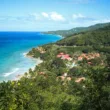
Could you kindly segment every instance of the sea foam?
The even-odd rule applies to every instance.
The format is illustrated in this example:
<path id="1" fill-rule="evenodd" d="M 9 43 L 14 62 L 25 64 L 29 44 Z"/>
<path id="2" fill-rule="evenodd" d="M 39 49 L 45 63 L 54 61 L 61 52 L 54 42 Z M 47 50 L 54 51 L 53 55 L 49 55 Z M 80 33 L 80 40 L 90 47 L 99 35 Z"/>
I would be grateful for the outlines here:
<path id="1" fill-rule="evenodd" d="M 28 52 L 24 52 L 23 55 L 25 58 Z"/>
<path id="2" fill-rule="evenodd" d="M 10 72 L 5 73 L 3 76 L 6 77 L 10 76 L 12 74 L 16 73 L 19 69 L 20 68 L 16 68 L 14 69 Z"/>

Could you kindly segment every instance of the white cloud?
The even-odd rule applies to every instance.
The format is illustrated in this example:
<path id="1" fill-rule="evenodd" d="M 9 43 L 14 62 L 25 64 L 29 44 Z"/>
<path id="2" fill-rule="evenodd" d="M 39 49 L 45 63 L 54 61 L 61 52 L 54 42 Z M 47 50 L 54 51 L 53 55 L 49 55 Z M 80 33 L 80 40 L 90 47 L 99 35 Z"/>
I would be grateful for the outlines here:
<path id="1" fill-rule="evenodd" d="M 64 16 L 56 12 L 52 12 L 46 13 L 47 12 L 42 12 L 41 15 L 45 18 L 49 18 L 45 20 L 56 21 L 65 21 L 67 20 L 63 17 Z"/>
<path id="2" fill-rule="evenodd" d="M 52 21 L 61 22 L 65 22 L 66 20 L 63 15 L 60 14 L 56 12 L 47 12 L 49 13 L 45 12 L 40 12 L 42 13 L 36 13 L 28 14 L 30 15 L 26 17 L 31 21 L 33 20 L 36 21 L 41 21 L 48 22 L 46 21 L 50 22 Z"/>
<path id="3" fill-rule="evenodd" d="M 49 14 L 45 12 L 40 13 L 43 14 L 41 15 L 47 18 L 49 17 Z"/>
<path id="4" fill-rule="evenodd" d="M 56 21 L 65 21 L 65 18 L 60 14 L 56 12 L 51 12 L 50 17 L 51 20 Z"/>
<path id="5" fill-rule="evenodd" d="M 73 14 L 72 18 L 74 19 L 85 18 L 87 17 L 81 14 Z"/>

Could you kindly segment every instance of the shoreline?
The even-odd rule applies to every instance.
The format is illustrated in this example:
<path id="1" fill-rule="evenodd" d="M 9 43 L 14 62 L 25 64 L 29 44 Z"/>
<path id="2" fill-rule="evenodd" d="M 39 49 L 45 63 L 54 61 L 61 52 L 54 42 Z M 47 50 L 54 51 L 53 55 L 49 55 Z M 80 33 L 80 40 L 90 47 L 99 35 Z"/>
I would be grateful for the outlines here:
<path id="1" fill-rule="evenodd" d="M 36 66 L 37 66 L 43 62 L 44 61 L 40 59 L 40 56 L 39 58 L 35 58 L 29 55 L 28 56 L 26 52 L 24 56 L 28 58 L 36 60 L 36 64 L 32 67 L 31 67 L 27 70 L 32 69 L 32 71 L 34 71 Z M 18 74 L 14 77 L 16 78 L 11 80 L 11 81 L 15 81 L 19 80 L 24 76 L 25 72 L 21 74 Z M 27 72 L 27 71 L 26 70 L 26 72 Z"/>
<path id="2" fill-rule="evenodd" d="M 54 34 L 46 33 L 41 32 L 42 34 L 53 35 L 60 37 L 62 39 L 66 37 L 63 36 L 58 34 Z"/>
<path id="3" fill-rule="evenodd" d="M 4 76 L 5 77 L 9 77 L 7 76 L 12 75 L 12 77 L 1 80 L 0 81 L 1 84 L 4 80 L 5 82 L 12 81 L 17 81 L 21 79 L 23 76 L 24 78 L 26 71 L 28 73 L 29 69 L 33 69 L 31 70 L 34 71 L 37 65 L 41 64 L 41 63 L 44 61 L 40 59 L 40 56 L 39 58 L 35 58 L 26 54 L 29 52 L 25 52 L 24 54 L 23 52 L 23 56 L 28 59 L 34 60 L 35 61 L 35 65 L 31 67 L 27 68 L 27 70 L 25 71 L 20 70 L 22 71 L 18 72 L 20 69 L 21 68 L 17 68 L 13 69 L 13 71 L 5 73 Z"/>
<path id="4" fill-rule="evenodd" d="M 21 71 L 19 70 L 18 69 L 20 69 L 20 68 L 18 68 L 17 69 L 15 68 L 16 69 L 9 72 L 5 72 L 10 74 L 10 76 L 6 74 L 4 75 L 7 76 L 5 78 L 0 80 L 0 84 L 1 82 L 6 81 L 7 83 L 8 81 L 15 81 L 15 80 L 19 80 L 22 77 L 24 76 L 25 72 L 28 72 L 28 70 L 31 68 L 33 72 L 35 70 L 35 67 L 40 64 L 44 61 L 40 59 L 40 57 L 39 58 L 35 58 L 32 56 L 31 55 L 27 55 L 27 54 L 29 51 L 22 53 L 23 56 L 26 58 L 29 58 L 26 60 L 31 59 L 31 60 L 35 60 L 35 65 L 34 65 L 34 62 L 33 64 L 32 67 L 27 68 L 27 70 L 25 72 L 24 71 L 22 72 L 22 70 Z M 60 38 L 59 40 L 56 41 L 55 42 L 59 41 L 60 39 L 63 39 L 64 37 L 60 35 L 56 35 L 56 34 L 47 34 L 47 35 L 53 35 L 53 36 L 57 36 L 59 38 Z M 47 44 L 50 44 L 50 43 L 47 43 Z M 41 46 L 46 44 L 43 44 Z M 8 77 L 10 77 L 8 78 Z M 44 34 L 44 33 L 43 33 Z M 39 46 L 38 46 L 39 47 Z M 32 49 L 32 48 L 31 48 Z M 33 65 L 34 65 L 34 66 Z M 24 67 L 23 67 L 24 68 Z M 22 69 L 22 68 L 21 68 Z M 15 72 L 16 71 L 16 72 Z M 20 72 L 19 71 L 20 71 Z"/>

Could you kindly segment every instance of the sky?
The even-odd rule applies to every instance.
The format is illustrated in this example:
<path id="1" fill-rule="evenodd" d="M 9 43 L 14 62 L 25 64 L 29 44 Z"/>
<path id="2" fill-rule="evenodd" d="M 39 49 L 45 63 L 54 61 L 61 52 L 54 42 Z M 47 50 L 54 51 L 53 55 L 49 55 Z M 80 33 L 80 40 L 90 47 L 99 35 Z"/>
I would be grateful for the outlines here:
<path id="1" fill-rule="evenodd" d="M 65 30 L 70 29 L 76 27 L 84 27 L 92 25 L 99 23 L 103 23 L 110 22 L 110 0 L 0 0 L 0 31 L 42 31 L 61 30 Z"/>

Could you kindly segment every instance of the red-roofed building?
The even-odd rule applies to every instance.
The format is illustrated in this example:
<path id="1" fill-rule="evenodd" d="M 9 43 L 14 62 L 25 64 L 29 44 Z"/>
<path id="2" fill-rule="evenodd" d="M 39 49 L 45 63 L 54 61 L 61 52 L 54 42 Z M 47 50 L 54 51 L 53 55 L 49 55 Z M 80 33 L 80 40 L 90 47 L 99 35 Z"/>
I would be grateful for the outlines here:
<path id="1" fill-rule="evenodd" d="M 57 58 L 60 58 L 64 60 L 68 60 L 71 61 L 72 59 L 69 54 L 68 54 L 61 53 L 57 55 Z"/>

